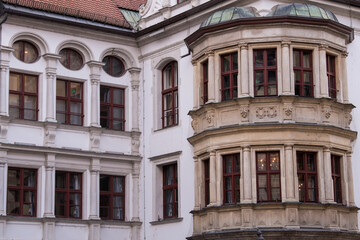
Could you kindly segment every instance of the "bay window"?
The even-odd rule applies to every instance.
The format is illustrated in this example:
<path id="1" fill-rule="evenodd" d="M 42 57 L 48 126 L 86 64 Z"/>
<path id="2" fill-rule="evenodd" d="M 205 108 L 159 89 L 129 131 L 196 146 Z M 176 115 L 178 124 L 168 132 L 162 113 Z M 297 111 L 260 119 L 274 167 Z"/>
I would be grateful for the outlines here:
<path id="1" fill-rule="evenodd" d="M 331 165 L 332 175 L 333 185 L 334 197 L 334 201 L 338 203 L 342 203 L 342 197 L 341 178 L 341 165 L 340 156 L 332 155 L 331 156 Z"/>
<path id="2" fill-rule="evenodd" d="M 312 68 L 312 53 L 311 51 L 295 49 L 293 52 L 293 67 L 295 79 L 295 95 L 307 97 L 313 97 L 314 95 L 313 77 Z M 287 81 L 287 79 L 283 79 L 283 81 Z"/>
<path id="3" fill-rule="evenodd" d="M 335 56 L 329 55 L 327 53 L 326 58 L 326 62 L 328 83 L 329 95 L 330 98 L 336 99 L 337 95 L 336 82 L 335 61 Z"/>
<path id="4" fill-rule="evenodd" d="M 240 155 L 238 154 L 232 154 L 228 155 L 224 155 L 223 158 L 223 180 L 224 200 L 224 204 L 235 204 L 240 202 Z"/>
<path id="5" fill-rule="evenodd" d="M 298 178 L 299 200 L 301 202 L 318 202 L 318 193 L 317 172 L 317 168 L 316 153 L 312 152 L 296 152 L 297 160 L 297 170 Z"/>
<path id="6" fill-rule="evenodd" d="M 277 96 L 277 64 L 276 49 L 255 49 L 254 52 L 254 82 L 255 96 Z"/>

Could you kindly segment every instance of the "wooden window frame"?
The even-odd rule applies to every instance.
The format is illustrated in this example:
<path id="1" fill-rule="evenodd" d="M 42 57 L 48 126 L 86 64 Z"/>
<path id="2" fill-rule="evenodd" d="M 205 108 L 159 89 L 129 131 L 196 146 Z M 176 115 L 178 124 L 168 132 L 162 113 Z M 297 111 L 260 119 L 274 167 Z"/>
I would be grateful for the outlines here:
<path id="1" fill-rule="evenodd" d="M 204 194 L 205 206 L 207 206 L 210 202 L 210 159 L 207 159 L 203 161 L 204 171 Z"/>
<path id="2" fill-rule="evenodd" d="M 278 94 L 278 82 L 277 63 L 278 63 L 277 58 L 277 48 L 267 48 L 265 49 L 254 49 L 253 52 L 253 68 L 254 88 L 254 96 L 256 97 L 260 97 L 277 96 Z M 269 95 L 268 92 L 268 84 L 269 86 L 268 79 L 268 72 L 270 71 L 275 71 L 276 92 L 274 95 Z M 256 67 L 255 60 L 255 52 L 259 52 L 257 51 L 263 51 L 263 66 L 259 67 Z M 269 50 L 275 50 L 275 62 L 274 66 L 268 66 L 267 56 Z M 263 71 L 264 83 L 262 84 L 257 84 L 256 81 L 256 72 L 259 71 Z M 257 86 L 264 86 L 264 95 L 257 95 Z"/>
<path id="3" fill-rule="evenodd" d="M 238 176 L 240 181 L 240 171 L 241 173 L 240 164 L 240 155 L 239 153 L 236 153 L 232 154 L 227 154 L 222 156 L 223 160 L 223 201 L 224 205 L 231 205 L 236 204 L 240 202 L 240 196 L 237 202 L 236 196 L 237 190 L 239 193 L 239 197 L 240 195 L 240 183 L 239 181 L 239 186 L 238 190 L 237 187 L 235 190 L 236 182 L 235 184 L 236 178 Z M 232 172 L 230 173 L 226 173 L 225 164 L 225 158 L 227 157 L 231 157 L 232 167 Z M 230 189 L 230 190 L 226 188 L 226 178 L 227 178 L 230 177 L 231 179 L 232 185 L 232 189 Z M 231 190 L 232 196 L 231 203 L 227 203 L 226 200 L 226 192 L 230 192 Z M 239 172 L 235 172 L 235 163 L 237 157 L 239 161 Z"/>
<path id="4" fill-rule="evenodd" d="M 20 117 L 16 119 L 21 119 L 33 121 L 37 121 L 38 119 L 38 114 L 39 110 L 38 108 L 38 104 L 39 98 L 38 100 L 39 86 L 39 80 L 38 76 L 29 74 L 20 73 L 14 72 L 10 72 L 10 74 L 19 75 L 20 77 L 21 84 L 22 88 L 20 91 L 9 90 L 9 94 L 17 95 L 20 96 L 20 105 L 18 106 L 11 106 L 9 101 L 9 111 L 11 107 L 12 108 L 16 108 L 19 109 Z M 25 76 L 37 77 L 36 78 L 36 93 L 25 92 Z M 35 109 L 27 108 L 25 110 L 25 102 L 24 97 L 27 96 L 36 97 L 36 107 Z M 27 110 L 31 110 L 36 112 L 35 117 L 36 115 L 35 119 L 25 119 L 24 116 L 24 111 Z"/>
<path id="5" fill-rule="evenodd" d="M 299 170 L 297 167 L 297 174 L 299 178 L 300 174 L 304 176 L 304 182 L 305 186 L 303 187 L 304 191 L 304 201 L 300 201 L 300 195 L 299 198 L 299 202 L 318 202 L 318 194 L 319 196 L 318 189 L 318 181 L 317 176 L 318 178 L 317 169 L 317 156 L 316 152 L 311 152 L 297 151 L 296 154 L 296 158 L 297 164 L 300 159 L 299 160 L 299 155 L 302 154 L 301 161 L 303 161 L 304 170 Z M 308 179 L 309 175 L 311 176 L 315 176 L 315 188 L 314 186 L 315 192 L 315 201 L 310 201 L 308 195 L 308 189 L 309 191 L 308 183 Z M 307 170 L 307 160 L 309 155 L 313 155 L 314 159 L 314 166 L 315 170 L 311 171 Z M 300 185 L 299 188 L 300 190 Z"/>
<path id="6" fill-rule="evenodd" d="M 282 201 L 281 192 L 281 167 L 280 152 L 278 151 L 264 151 L 260 152 L 256 152 L 256 174 L 257 186 L 257 201 L 260 202 L 280 202 Z M 267 193 L 267 198 L 268 200 L 259 201 L 259 175 L 266 175 L 267 186 L 266 186 L 268 190 Z M 278 200 L 272 200 L 272 189 L 275 188 L 271 186 L 271 175 L 278 175 L 279 177 L 279 189 L 280 199 Z M 279 165 L 279 169 L 277 170 L 271 170 L 270 167 L 270 154 L 272 154 L 273 153 L 277 153 L 278 155 Z M 260 154 L 266 154 L 266 170 L 263 171 L 258 169 L 258 155 Z"/>
<path id="7" fill-rule="evenodd" d="M 342 188 L 341 179 L 342 181 L 341 174 L 341 157 L 336 155 L 331 155 L 331 168 L 333 184 L 334 197 L 334 201 L 341 204 L 343 203 L 342 200 Z M 339 184 L 337 187 L 336 183 L 340 183 Z M 338 172 L 338 173 L 335 172 L 339 171 Z M 338 194 L 338 198 L 337 196 Z"/>
<path id="8" fill-rule="evenodd" d="M 239 65 L 238 67 L 239 62 L 237 65 L 237 69 L 233 69 L 233 63 L 235 56 L 238 63 L 238 52 L 233 52 L 231 53 L 221 55 L 221 99 L 222 101 L 226 101 L 238 98 L 237 93 L 238 95 L 238 82 L 236 78 L 236 85 L 234 85 L 234 75 L 235 73 L 238 77 L 238 71 Z M 229 71 L 223 71 L 224 69 L 224 58 L 228 56 L 230 56 L 230 67 Z M 225 76 L 229 76 L 229 78 L 230 84 L 228 88 L 225 88 Z M 229 99 L 225 99 L 225 92 L 226 90 L 230 90 L 230 97 Z M 234 96 L 234 90 L 236 90 L 236 96 Z"/>
<path id="9" fill-rule="evenodd" d="M 66 106 L 66 110 L 64 111 L 60 111 L 56 110 L 56 113 L 63 114 L 65 115 L 65 123 L 62 124 L 81 126 L 83 125 L 84 112 L 83 89 L 83 83 L 81 82 L 72 81 L 60 79 L 55 80 L 57 81 L 61 81 L 65 82 L 65 86 L 66 96 L 64 97 L 60 96 L 56 96 L 56 100 L 60 100 L 65 101 Z M 80 99 L 74 98 L 71 97 L 71 83 L 73 83 L 80 84 L 81 88 L 80 93 L 81 91 L 81 97 Z M 81 103 L 81 113 L 79 114 L 70 112 L 70 106 L 71 102 L 74 102 Z M 81 124 L 73 124 L 70 122 L 70 118 L 72 115 L 75 116 L 80 116 L 81 120 Z"/>
<path id="10" fill-rule="evenodd" d="M 36 62 L 39 57 L 39 52 L 37 47 L 32 43 L 28 41 L 24 40 L 21 40 L 17 41 L 13 44 L 18 43 L 22 44 L 21 45 L 20 56 L 21 56 L 19 60 L 25 63 L 32 63 Z M 25 61 L 25 44 L 28 44 L 32 46 L 35 50 L 36 57 L 34 61 Z"/>
<path id="11" fill-rule="evenodd" d="M 294 64 L 293 68 L 294 72 L 295 75 L 295 71 L 299 71 L 300 73 L 300 82 L 298 85 L 295 80 L 295 92 L 296 90 L 296 86 L 299 86 L 300 92 L 301 93 L 297 94 L 298 96 L 307 97 L 314 97 L 314 93 L 313 74 L 313 59 L 312 52 L 311 50 L 295 49 L 294 48 L 293 52 L 298 51 L 300 59 L 299 60 L 300 66 L 296 67 Z M 303 57 L 304 53 L 310 53 L 310 68 L 307 68 L 303 66 Z M 304 72 L 309 72 L 311 77 L 310 84 L 305 84 L 304 81 Z M 305 86 L 310 86 L 310 96 L 305 96 Z M 295 94 L 296 96 L 296 91 Z"/>
<path id="12" fill-rule="evenodd" d="M 333 99 L 337 99 L 336 78 L 336 71 L 335 66 L 336 68 L 335 60 L 336 62 L 336 57 L 332 55 L 326 54 L 326 65 L 327 71 L 328 85 L 328 89 L 329 97 Z M 330 64 L 334 70 L 333 72 L 330 72 Z M 333 89 L 331 86 L 332 84 L 334 87 Z"/>
<path id="13" fill-rule="evenodd" d="M 203 77 L 203 104 L 206 104 L 208 100 L 208 61 L 204 61 L 206 62 L 202 63 Z"/>
<path id="14" fill-rule="evenodd" d="M 110 90 L 110 102 L 108 103 L 102 101 L 102 99 L 100 99 L 100 110 L 102 105 L 110 108 L 110 116 L 101 116 L 100 114 L 100 119 L 107 119 L 111 122 L 110 123 L 109 127 L 107 127 L 101 126 L 101 127 L 114 130 L 124 131 L 125 129 L 125 121 L 126 123 L 125 116 L 125 89 L 121 88 L 110 87 L 108 86 L 100 86 L 100 90 L 102 87 L 107 88 L 111 89 Z M 122 93 L 123 98 L 122 100 L 123 104 L 114 104 L 113 98 L 114 94 L 114 90 L 119 90 L 123 92 L 123 95 Z M 123 114 L 122 118 L 114 118 L 113 115 L 113 108 L 119 108 L 123 110 Z M 114 119 L 116 121 L 122 122 L 122 129 L 114 129 L 113 127 L 113 123 Z"/>
<path id="15" fill-rule="evenodd" d="M 36 217 L 37 213 L 37 171 L 36 169 L 22 168 L 9 167 L 8 170 L 13 170 L 20 171 L 20 186 L 9 186 L 9 184 L 7 184 L 7 191 L 12 190 L 19 191 L 19 201 L 20 199 L 19 206 L 19 214 L 15 214 L 9 213 L 7 212 L 7 215 L 16 216 Z M 34 203 L 34 214 L 32 215 L 24 215 L 23 212 L 23 205 L 25 204 L 24 199 L 24 191 L 33 191 L 35 196 Z M 24 186 L 24 170 L 30 171 L 34 171 L 36 173 L 34 174 L 35 178 L 34 187 L 32 187 Z M 9 201 L 9 196 L 7 196 L 6 204 L 8 205 Z M 7 207 L 6 210 L 7 211 Z"/>
<path id="16" fill-rule="evenodd" d="M 81 173 L 73 172 L 60 171 L 56 171 L 55 175 L 56 174 L 58 173 L 65 174 L 65 178 L 66 180 L 65 185 L 65 189 L 60 189 L 56 188 L 56 177 L 55 180 L 55 208 L 56 210 L 56 205 L 60 205 L 56 203 L 56 193 L 65 193 L 65 205 L 64 203 L 65 209 L 65 214 L 64 216 L 58 215 L 54 215 L 58 218 L 66 218 L 81 219 L 82 217 L 82 199 L 83 195 L 82 192 L 83 186 L 82 175 Z M 79 217 L 71 217 L 70 214 L 70 194 L 80 194 L 80 204 L 78 205 L 71 205 L 74 206 L 79 206 Z M 80 189 L 78 190 L 70 189 L 70 175 L 72 174 L 81 176 L 80 177 Z"/>
<path id="17" fill-rule="evenodd" d="M 175 101 L 179 104 L 178 83 L 175 87 L 175 73 L 177 79 L 178 75 L 178 65 L 176 61 L 173 61 L 169 63 L 162 69 L 162 128 L 165 128 L 178 125 L 179 117 L 179 107 L 176 107 Z M 165 69 L 169 66 L 171 66 L 171 79 L 172 87 L 167 89 L 164 89 L 164 73 Z M 172 101 L 172 105 L 171 109 L 164 109 L 164 96 L 170 93 L 171 95 Z M 166 119 L 170 117 L 173 119 L 172 120 L 171 124 L 167 125 L 166 123 Z M 168 116 L 167 117 L 165 113 L 169 111 L 173 112 Z"/>
<path id="18" fill-rule="evenodd" d="M 178 216 L 178 180 L 177 167 L 177 163 L 171 163 L 173 164 L 168 164 L 163 166 L 162 168 L 163 172 L 163 218 L 166 219 L 173 218 L 177 218 Z M 169 167 L 173 166 L 173 175 L 174 179 L 173 180 L 173 184 L 169 185 L 165 185 L 166 177 L 166 172 Z M 166 205 L 168 204 L 172 204 L 172 206 L 173 216 L 166 216 Z M 168 190 L 172 190 L 172 200 L 174 201 L 167 203 L 166 200 L 166 196 L 165 192 Z"/>
<path id="19" fill-rule="evenodd" d="M 108 196 L 109 198 L 109 206 L 100 206 L 101 202 L 99 200 L 99 209 L 102 208 L 108 208 L 109 210 L 109 215 L 107 218 L 101 217 L 102 220 L 110 220 L 123 221 L 125 220 L 126 200 L 125 202 L 126 190 L 126 186 L 125 177 L 123 176 L 117 176 L 107 175 L 101 174 L 100 177 L 103 176 L 109 177 L 109 191 L 104 191 L 100 189 L 100 199 L 102 195 L 103 196 Z M 123 215 L 121 219 L 114 218 L 113 213 L 114 208 L 113 204 L 113 200 L 115 196 L 119 196 L 122 197 L 122 205 Z M 123 185 L 122 187 L 123 191 L 122 193 L 114 192 L 114 184 L 113 179 L 117 177 L 122 178 L 123 180 Z"/>

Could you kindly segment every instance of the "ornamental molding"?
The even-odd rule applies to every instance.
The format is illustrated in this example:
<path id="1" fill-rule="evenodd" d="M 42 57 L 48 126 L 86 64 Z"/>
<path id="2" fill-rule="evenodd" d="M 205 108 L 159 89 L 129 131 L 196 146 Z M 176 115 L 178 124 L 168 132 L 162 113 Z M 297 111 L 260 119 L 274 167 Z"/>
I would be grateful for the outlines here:
<path id="1" fill-rule="evenodd" d="M 207 120 L 209 126 L 214 126 L 214 121 L 215 113 L 213 112 L 208 112 L 206 115 L 205 119 Z"/>
<path id="2" fill-rule="evenodd" d="M 272 107 L 260 107 L 256 108 L 256 117 L 259 119 L 269 118 L 273 118 L 277 117 L 277 110 L 275 106 L 270 106 Z"/>
<path id="3" fill-rule="evenodd" d="M 248 116 L 249 111 L 249 107 L 247 106 L 243 106 L 241 107 L 240 108 L 240 113 L 242 118 L 247 118 Z"/>
<path id="4" fill-rule="evenodd" d="M 193 121 L 192 119 L 191 126 L 193 130 L 195 134 L 196 132 L 197 134 L 197 128 L 198 122 L 195 118 Z"/>

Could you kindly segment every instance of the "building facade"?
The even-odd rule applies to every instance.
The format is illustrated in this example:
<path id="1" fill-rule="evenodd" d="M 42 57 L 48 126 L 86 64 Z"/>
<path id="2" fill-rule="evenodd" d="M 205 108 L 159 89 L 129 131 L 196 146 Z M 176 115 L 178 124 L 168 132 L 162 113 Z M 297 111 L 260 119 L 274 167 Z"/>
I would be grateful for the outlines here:
<path id="1" fill-rule="evenodd" d="M 132 239 L 255 239 L 257 227 L 261 229 L 266 239 L 358 239 L 358 206 L 360 202 L 358 163 L 360 152 L 356 131 L 360 116 L 356 107 L 360 105 L 357 78 L 360 74 L 360 1 L 289 1 L 187 0 L 119 1 L 113 0 L 72 2 L 60 0 L 3 0 L 1 4 L 0 55 L 0 239 L 48 240 L 71 239 Z"/>

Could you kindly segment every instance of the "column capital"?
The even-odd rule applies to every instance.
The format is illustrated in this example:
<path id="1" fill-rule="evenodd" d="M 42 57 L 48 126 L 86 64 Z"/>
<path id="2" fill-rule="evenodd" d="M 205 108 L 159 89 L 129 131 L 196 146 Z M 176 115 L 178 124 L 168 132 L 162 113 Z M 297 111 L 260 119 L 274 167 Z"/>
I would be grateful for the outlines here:
<path id="1" fill-rule="evenodd" d="M 293 148 L 294 144 L 295 143 L 286 143 L 285 145 L 284 143 L 285 150 L 289 150 Z"/>
<path id="2" fill-rule="evenodd" d="M 245 145 L 241 146 L 243 150 L 243 151 L 248 152 L 250 152 L 251 146 L 249 145 Z"/>
<path id="3" fill-rule="evenodd" d="M 96 173 L 100 171 L 100 158 L 92 158 L 91 161 L 90 169 L 91 173 Z"/>
<path id="4" fill-rule="evenodd" d="M 283 40 L 281 43 L 281 47 L 289 47 L 291 43 L 291 41 L 289 40 Z"/>
<path id="5" fill-rule="evenodd" d="M 131 67 L 126 70 L 128 70 L 130 74 L 139 74 L 141 72 L 141 68 L 135 67 Z"/>
<path id="6" fill-rule="evenodd" d="M 212 50 L 208 50 L 210 51 L 206 51 L 205 54 L 206 55 L 209 57 L 213 57 L 214 55 L 214 51 Z"/>
<path id="7" fill-rule="evenodd" d="M 61 56 L 57 54 L 47 53 L 46 53 L 42 56 L 45 60 L 49 61 L 47 60 L 60 60 L 61 58 Z"/>
<path id="8" fill-rule="evenodd" d="M 342 53 L 341 51 L 341 57 L 343 58 L 347 58 L 347 57 L 349 53 L 347 51 L 343 51 Z"/>
<path id="9" fill-rule="evenodd" d="M 323 149 L 324 152 L 330 152 L 330 147 L 329 146 L 325 146 Z"/>
<path id="10" fill-rule="evenodd" d="M 243 42 L 239 42 L 241 43 L 238 43 L 238 47 L 242 50 L 247 50 L 248 48 L 248 43 Z"/>
<path id="11" fill-rule="evenodd" d="M 322 51 L 326 51 L 328 49 L 328 45 L 326 44 L 320 44 L 319 46 L 319 50 Z"/>
<path id="12" fill-rule="evenodd" d="M 210 156 L 215 156 L 216 155 L 216 151 L 214 150 L 210 150 L 209 152 Z"/>
<path id="13" fill-rule="evenodd" d="M 92 86 L 93 85 L 98 85 L 100 82 L 100 75 L 94 74 L 90 74 L 90 78 Z"/>
<path id="14" fill-rule="evenodd" d="M 191 62 L 193 66 L 193 67 L 197 67 L 197 65 L 198 61 L 194 60 L 191 61 Z"/>

